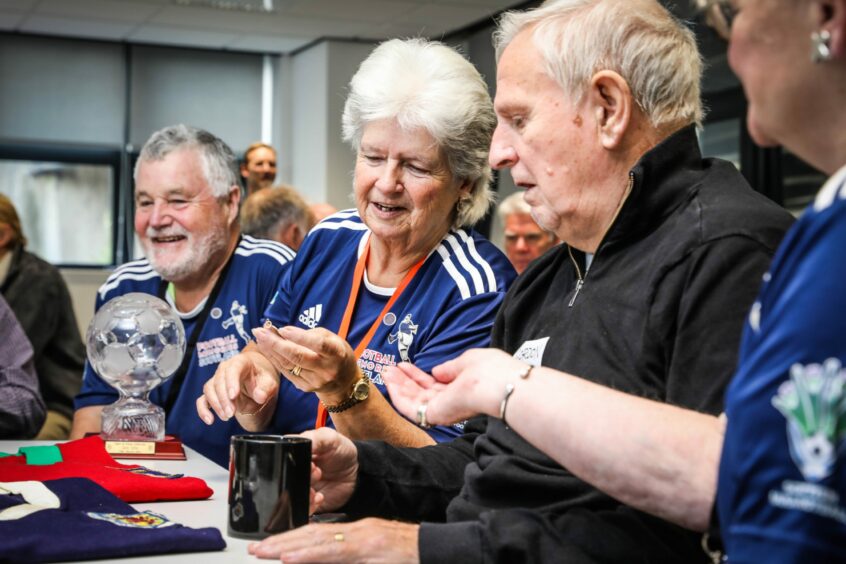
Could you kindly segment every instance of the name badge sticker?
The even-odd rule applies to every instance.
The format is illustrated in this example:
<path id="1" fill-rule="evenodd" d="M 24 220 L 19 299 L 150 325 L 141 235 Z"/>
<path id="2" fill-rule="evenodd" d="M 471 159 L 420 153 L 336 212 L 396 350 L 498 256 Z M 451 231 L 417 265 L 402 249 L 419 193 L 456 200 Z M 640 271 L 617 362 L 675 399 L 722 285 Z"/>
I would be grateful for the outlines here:
<path id="1" fill-rule="evenodd" d="M 544 338 L 526 341 L 520 346 L 513 356 L 515 359 L 523 361 L 535 367 L 541 366 L 544 352 L 550 337 L 544 337 Z"/>

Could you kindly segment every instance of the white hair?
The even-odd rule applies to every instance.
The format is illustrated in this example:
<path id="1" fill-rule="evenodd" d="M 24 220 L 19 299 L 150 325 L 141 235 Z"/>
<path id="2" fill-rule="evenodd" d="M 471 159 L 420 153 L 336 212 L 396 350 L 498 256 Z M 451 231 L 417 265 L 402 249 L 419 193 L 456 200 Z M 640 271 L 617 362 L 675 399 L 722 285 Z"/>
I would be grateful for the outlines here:
<path id="1" fill-rule="evenodd" d="M 404 131 L 421 127 L 430 133 L 445 156 L 449 170 L 456 179 L 471 182 L 470 198 L 458 203 L 454 226 L 472 225 L 484 216 L 492 201 L 489 185 L 492 175 L 488 160 L 491 138 L 496 122 L 491 100 L 486 84 L 474 66 L 454 50 L 440 43 L 420 39 L 393 40 L 380 44 L 361 65 L 351 81 L 343 115 L 343 138 L 358 151 L 365 126 L 370 122 L 383 119 L 394 119 Z"/>
<path id="2" fill-rule="evenodd" d="M 547 72 L 574 101 L 579 101 L 585 92 L 593 75 L 600 70 L 614 70 L 627 81 L 635 101 L 656 129 L 668 126 L 678 127 L 692 123 L 701 124 L 703 112 L 700 96 L 702 65 L 694 34 L 655 0 L 549 0 L 537 9 L 524 12 L 508 12 L 501 18 L 494 39 L 498 59 L 515 36 L 527 28 L 532 28 L 534 44 L 545 62 Z"/>
<path id="3" fill-rule="evenodd" d="M 513 193 L 501 201 L 497 209 L 498 214 L 502 222 L 505 223 L 507 217 L 514 214 L 522 214 L 531 215 L 531 207 L 524 201 L 524 191 L 519 191 Z"/>
<path id="4" fill-rule="evenodd" d="M 239 185 L 238 178 L 237 159 L 227 144 L 206 130 L 182 124 L 178 124 L 163 128 L 153 133 L 141 150 L 134 172 L 136 182 L 140 164 L 145 161 L 156 161 L 161 160 L 171 153 L 183 149 L 196 149 L 201 157 L 201 166 L 206 180 L 214 196 L 219 199 L 227 197 L 231 188 Z"/>

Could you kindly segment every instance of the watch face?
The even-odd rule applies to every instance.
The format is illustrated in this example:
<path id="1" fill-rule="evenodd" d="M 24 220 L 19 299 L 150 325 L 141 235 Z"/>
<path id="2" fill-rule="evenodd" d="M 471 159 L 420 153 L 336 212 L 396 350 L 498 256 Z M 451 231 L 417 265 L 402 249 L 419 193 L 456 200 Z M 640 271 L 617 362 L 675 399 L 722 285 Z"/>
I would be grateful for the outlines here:
<path id="1" fill-rule="evenodd" d="M 355 384 L 352 395 L 357 401 L 362 401 L 368 397 L 369 393 L 369 381 L 365 379 L 361 379 Z"/>

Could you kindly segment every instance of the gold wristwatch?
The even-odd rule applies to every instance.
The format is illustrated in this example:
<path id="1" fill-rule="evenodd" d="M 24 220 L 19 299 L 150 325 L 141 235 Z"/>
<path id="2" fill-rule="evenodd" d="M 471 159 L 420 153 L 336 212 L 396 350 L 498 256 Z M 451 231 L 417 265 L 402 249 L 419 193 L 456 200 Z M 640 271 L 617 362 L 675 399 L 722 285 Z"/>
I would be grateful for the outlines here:
<path id="1" fill-rule="evenodd" d="M 340 413 L 360 403 L 368 398 L 370 389 L 370 380 L 366 375 L 362 375 L 354 384 L 350 396 L 345 400 L 338 404 L 331 406 L 324 404 L 326 411 L 330 413 Z"/>

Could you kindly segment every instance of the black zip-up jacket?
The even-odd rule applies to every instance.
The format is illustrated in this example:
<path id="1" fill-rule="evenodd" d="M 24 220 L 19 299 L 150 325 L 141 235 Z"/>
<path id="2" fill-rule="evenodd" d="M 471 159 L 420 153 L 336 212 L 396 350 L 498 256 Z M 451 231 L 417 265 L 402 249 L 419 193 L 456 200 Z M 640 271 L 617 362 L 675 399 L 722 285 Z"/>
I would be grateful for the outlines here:
<path id="1" fill-rule="evenodd" d="M 693 126 L 680 130 L 647 153 L 631 171 L 632 190 L 584 275 L 584 255 L 563 245 L 546 253 L 518 278 L 506 297 L 493 331 L 493 345 L 513 354 L 524 342 L 549 337 L 541 363 L 621 391 L 713 414 L 721 412 L 724 390 L 734 370 L 743 320 L 757 293 L 762 275 L 792 219 L 788 213 L 752 190 L 729 162 L 701 158 Z M 700 536 L 623 505 L 580 480 L 494 418 L 469 421 L 465 435 L 451 443 L 420 449 L 399 449 L 375 442 L 359 442 L 359 483 L 346 511 L 352 515 L 374 515 L 423 521 L 419 536 L 420 562 L 626 562 L 698 562 L 707 559 L 700 547 Z"/>

